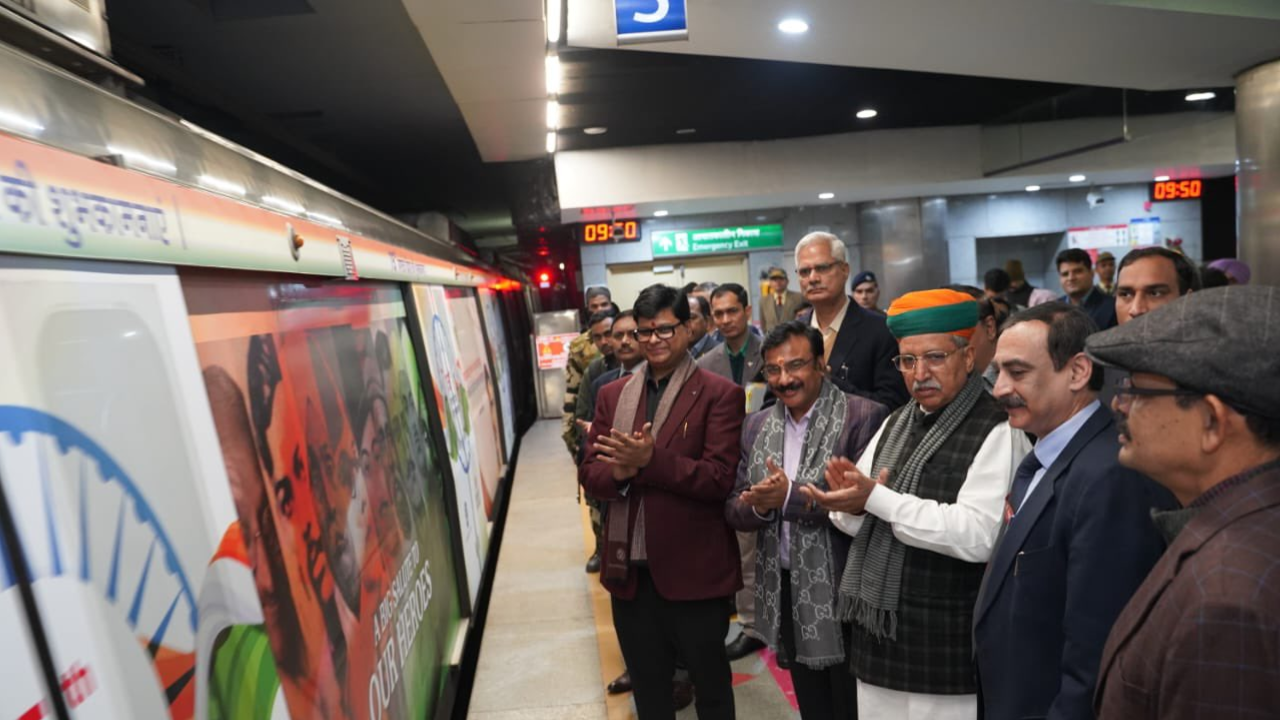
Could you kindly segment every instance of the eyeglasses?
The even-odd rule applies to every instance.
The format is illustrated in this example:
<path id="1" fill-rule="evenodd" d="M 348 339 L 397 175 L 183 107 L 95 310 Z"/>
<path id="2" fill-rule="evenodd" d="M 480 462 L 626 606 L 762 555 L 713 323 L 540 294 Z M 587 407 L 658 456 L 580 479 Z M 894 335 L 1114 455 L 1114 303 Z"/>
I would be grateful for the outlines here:
<path id="1" fill-rule="evenodd" d="M 672 338 L 680 324 L 669 324 L 667 325 L 662 325 L 651 328 L 639 328 L 633 331 L 633 335 L 639 342 L 649 342 L 655 334 L 659 340 L 666 340 Z"/>
<path id="2" fill-rule="evenodd" d="M 815 358 L 811 357 L 806 359 L 798 359 L 790 361 L 781 366 L 773 364 L 763 366 L 762 373 L 767 379 L 774 380 L 779 378 L 784 367 L 788 375 L 794 375 L 804 369 L 813 367 L 815 362 Z"/>
<path id="3" fill-rule="evenodd" d="M 798 268 L 797 271 L 798 276 L 803 279 L 808 278 L 814 271 L 820 275 L 825 275 L 831 272 L 834 268 L 844 263 L 838 261 L 820 264 L 809 267 Z"/>
<path id="4" fill-rule="evenodd" d="M 938 369 L 944 365 L 948 357 L 958 351 L 954 350 L 949 352 L 937 351 L 929 351 L 920 356 L 901 354 L 892 358 L 893 363 L 901 372 L 909 372 L 914 370 L 919 360 L 923 360 L 926 367 L 930 369 Z"/>
<path id="5" fill-rule="evenodd" d="M 1116 385 L 1114 402 L 1116 408 L 1122 412 L 1127 412 L 1135 397 L 1202 397 L 1204 393 L 1183 388 L 1145 388 L 1132 385 L 1132 377 L 1122 377 Z"/>

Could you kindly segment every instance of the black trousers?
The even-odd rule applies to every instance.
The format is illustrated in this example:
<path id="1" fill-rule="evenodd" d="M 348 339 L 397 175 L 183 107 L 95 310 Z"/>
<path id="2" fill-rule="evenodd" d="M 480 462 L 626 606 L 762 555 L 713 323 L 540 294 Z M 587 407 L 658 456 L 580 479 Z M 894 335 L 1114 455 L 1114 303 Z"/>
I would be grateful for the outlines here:
<path id="1" fill-rule="evenodd" d="M 796 656 L 794 622 L 790 609 L 792 605 L 790 572 L 782 569 L 780 581 L 781 585 L 779 636 L 780 650 L 791 662 L 790 672 L 800 711 L 803 720 L 857 720 L 856 682 L 849 670 L 846 662 L 822 669 L 811 669 L 795 661 Z M 841 625 L 847 655 L 849 644 L 848 629 Z"/>
<path id="2" fill-rule="evenodd" d="M 639 720 L 662 720 L 676 717 L 672 702 L 672 680 L 678 655 L 686 666 L 695 689 L 695 707 L 699 720 L 732 720 L 735 716 L 731 671 L 725 648 L 729 619 L 726 598 L 691 601 L 673 601 L 662 598 L 657 592 L 647 567 L 633 567 L 631 571 L 637 573 L 637 593 L 632 600 L 612 599 L 613 620 L 625 663 L 630 673 Z"/>

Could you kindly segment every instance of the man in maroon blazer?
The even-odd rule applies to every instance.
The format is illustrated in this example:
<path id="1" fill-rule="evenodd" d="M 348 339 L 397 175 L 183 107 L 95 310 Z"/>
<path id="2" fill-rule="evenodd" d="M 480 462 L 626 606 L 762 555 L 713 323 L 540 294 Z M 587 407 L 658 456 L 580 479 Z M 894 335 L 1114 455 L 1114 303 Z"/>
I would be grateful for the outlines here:
<path id="1" fill-rule="evenodd" d="M 724 643 L 728 628 L 728 598 L 743 586 L 736 535 L 724 520 L 723 507 L 736 479 L 745 402 L 743 390 L 728 380 L 699 369 L 687 351 L 692 341 L 688 301 L 674 288 L 656 284 L 644 290 L 635 303 L 636 334 L 648 363 L 645 368 L 600 390 L 580 479 L 588 495 L 609 503 L 601 581 L 611 593 L 614 624 L 633 685 L 640 720 L 672 718 L 672 678 L 677 655 L 687 667 L 695 687 L 697 713 L 700 720 L 735 717 L 732 678 Z"/>

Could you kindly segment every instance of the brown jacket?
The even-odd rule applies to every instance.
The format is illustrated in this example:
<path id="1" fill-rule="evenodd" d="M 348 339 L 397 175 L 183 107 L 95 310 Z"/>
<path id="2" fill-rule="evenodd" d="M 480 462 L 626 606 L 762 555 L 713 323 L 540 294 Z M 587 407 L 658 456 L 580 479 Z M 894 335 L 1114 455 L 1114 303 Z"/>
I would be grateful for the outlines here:
<path id="1" fill-rule="evenodd" d="M 788 289 L 783 296 L 783 301 L 780 306 L 773 295 L 762 297 L 759 302 L 759 311 L 762 329 L 766 335 L 775 326 L 796 319 L 796 313 L 806 305 L 802 294 Z"/>
<path id="2" fill-rule="evenodd" d="M 1192 504 L 1201 510 L 1178 535 L 1115 622 L 1102 657 L 1095 706 L 1100 720 L 1123 720 L 1200 718 L 1215 720 L 1274 717 L 1280 712 L 1280 461 L 1275 461 L 1221 483 Z"/>

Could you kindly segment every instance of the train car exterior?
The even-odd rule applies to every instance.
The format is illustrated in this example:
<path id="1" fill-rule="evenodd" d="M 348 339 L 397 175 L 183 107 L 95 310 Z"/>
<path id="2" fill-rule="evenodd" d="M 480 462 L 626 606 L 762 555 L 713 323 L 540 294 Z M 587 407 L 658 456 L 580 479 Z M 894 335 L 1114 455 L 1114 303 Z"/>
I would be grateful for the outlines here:
<path id="1" fill-rule="evenodd" d="M 527 347 L 531 311 L 518 279 L 196 127 L 159 115 L 7 47 L 0 48 L 0 277 L 0 527 L 0 674 L 6 678 L 0 717 L 153 718 L 419 718 L 437 715 L 486 575 L 490 527 L 502 502 L 521 431 L 533 419 Z"/>

